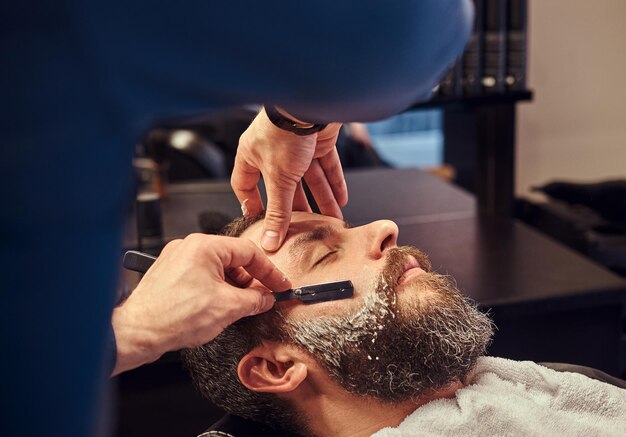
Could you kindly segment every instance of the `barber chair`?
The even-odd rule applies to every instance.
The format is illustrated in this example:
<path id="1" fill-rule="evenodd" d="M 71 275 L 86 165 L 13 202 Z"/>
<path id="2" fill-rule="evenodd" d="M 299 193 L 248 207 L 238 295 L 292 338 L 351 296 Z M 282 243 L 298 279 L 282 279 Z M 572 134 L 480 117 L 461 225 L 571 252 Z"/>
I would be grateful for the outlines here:
<path id="1" fill-rule="evenodd" d="M 166 168 L 169 181 L 176 182 L 203 179 L 224 179 L 229 177 L 232 172 L 237 147 L 240 135 L 244 132 L 256 115 L 257 110 L 246 107 L 234 107 L 220 112 L 192 118 L 169 120 L 163 120 L 150 130 L 143 141 L 144 153 L 158 164 Z"/>
<path id="2" fill-rule="evenodd" d="M 258 437 L 298 437 L 290 433 L 282 430 L 269 428 L 268 426 L 236 416 L 230 414 L 226 414 L 206 431 L 197 437 L 247 437 L 251 436 Z M 560 363 L 547 363 L 543 362 L 537 364 L 559 371 L 579 373 L 593 379 L 616 386 L 626 390 L 626 381 L 607 374 L 597 369 L 584 366 Z"/>
<path id="3" fill-rule="evenodd" d="M 154 160 L 158 167 L 166 171 L 168 180 L 173 181 L 185 181 L 201 179 L 218 179 L 227 177 L 226 160 L 224 153 L 217 144 L 193 130 L 181 128 L 173 129 L 160 128 L 151 131 L 144 142 L 147 155 Z"/>
<path id="4" fill-rule="evenodd" d="M 532 189 L 547 196 L 548 201 L 538 201 L 522 198 L 518 200 L 516 214 L 518 218 L 619 274 L 626 277 L 626 179 L 585 184 L 557 181 Z"/>

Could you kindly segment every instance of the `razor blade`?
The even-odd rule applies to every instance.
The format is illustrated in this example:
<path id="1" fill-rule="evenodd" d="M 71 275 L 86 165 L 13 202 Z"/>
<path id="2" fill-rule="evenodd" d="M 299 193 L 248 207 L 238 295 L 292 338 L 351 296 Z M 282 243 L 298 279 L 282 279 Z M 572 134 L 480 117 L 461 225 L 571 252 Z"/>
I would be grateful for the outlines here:
<path id="1" fill-rule="evenodd" d="M 298 300 L 305 304 L 310 304 L 335 300 L 346 299 L 352 297 L 354 292 L 354 286 L 350 280 L 343 280 L 341 281 L 302 286 L 282 292 L 274 292 L 273 294 L 277 302 L 292 300 Z M 125 253 L 123 260 L 123 267 L 129 270 L 145 274 L 156 260 L 156 257 L 139 251 L 130 250 Z"/>
<path id="2" fill-rule="evenodd" d="M 345 299 L 352 297 L 354 292 L 354 286 L 350 280 L 341 280 L 343 281 L 332 282 L 303 286 L 291 289 L 284 292 L 274 293 L 275 298 L 277 302 L 289 300 L 298 300 L 305 304 L 309 304 L 336 300 Z"/>

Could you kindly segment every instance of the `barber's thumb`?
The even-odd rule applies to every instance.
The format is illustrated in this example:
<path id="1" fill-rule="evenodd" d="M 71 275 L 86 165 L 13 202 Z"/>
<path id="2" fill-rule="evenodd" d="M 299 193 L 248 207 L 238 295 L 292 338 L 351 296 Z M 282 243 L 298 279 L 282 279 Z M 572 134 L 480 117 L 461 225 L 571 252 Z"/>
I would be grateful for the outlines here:
<path id="1" fill-rule="evenodd" d="M 261 245 L 263 249 L 270 252 L 274 252 L 279 249 L 282 243 L 288 227 L 289 226 L 290 218 L 281 214 L 272 214 L 270 210 L 268 209 L 264 223 L 263 235 L 261 239 Z"/>
<path id="2" fill-rule="evenodd" d="M 277 181 L 268 179 L 266 188 L 267 190 L 267 208 L 263 224 L 263 235 L 261 239 L 261 245 L 263 249 L 270 252 L 274 252 L 279 249 L 287 233 L 289 227 L 292 211 L 294 195 L 297 188 L 297 181 L 290 179 L 277 183 Z"/>
<path id="3" fill-rule="evenodd" d="M 270 292 L 261 292 L 259 296 L 258 301 L 254 308 L 250 314 L 251 316 L 258 314 L 263 313 L 271 309 L 274 305 L 276 301 L 272 293 Z"/>

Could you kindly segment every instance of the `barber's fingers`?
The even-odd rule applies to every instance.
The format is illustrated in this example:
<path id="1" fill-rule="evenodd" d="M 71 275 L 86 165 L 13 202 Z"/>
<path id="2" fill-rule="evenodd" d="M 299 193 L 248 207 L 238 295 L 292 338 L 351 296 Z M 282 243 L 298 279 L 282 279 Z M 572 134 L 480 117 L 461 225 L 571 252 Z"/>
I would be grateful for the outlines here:
<path id="1" fill-rule="evenodd" d="M 249 240 L 238 238 L 229 238 L 223 242 L 227 252 L 222 253 L 222 262 L 225 268 L 225 276 L 230 286 L 234 286 L 228 295 L 228 299 L 233 304 L 227 321 L 228 325 L 240 318 L 261 313 L 267 311 L 273 307 L 275 299 L 272 293 L 258 287 L 249 287 L 255 278 L 271 291 L 285 291 L 291 287 L 291 283 L 284 275 L 255 244 Z"/>
<path id="2" fill-rule="evenodd" d="M 268 201 L 263 227 L 263 234 L 261 240 L 261 246 L 268 251 L 273 252 L 279 249 L 285 238 L 290 222 L 293 206 L 294 198 L 300 178 L 296 178 L 284 172 L 274 172 L 273 176 L 265 178 Z"/>
<path id="3" fill-rule="evenodd" d="M 302 185 L 302 182 L 298 182 L 295 194 L 294 195 L 293 206 L 293 210 L 296 211 L 313 212 L 310 206 Z"/>
<path id="4" fill-rule="evenodd" d="M 165 245 L 154 262 L 146 272 L 147 274 L 160 265 L 167 262 L 166 260 L 171 257 L 176 257 L 176 255 L 172 255 L 183 242 L 183 239 L 176 239 L 172 240 Z"/>
<path id="5" fill-rule="evenodd" d="M 225 269 L 225 278 L 228 283 L 235 286 L 240 288 L 244 288 L 250 285 L 254 278 L 247 272 L 241 267 Z"/>
<path id="6" fill-rule="evenodd" d="M 219 258 L 224 271 L 235 269 L 241 267 L 254 278 L 270 290 L 275 291 L 284 291 L 291 287 L 291 283 L 286 277 L 269 259 L 262 250 L 249 240 L 244 238 L 216 237 L 220 239 L 217 249 L 215 253 Z"/>
<path id="7" fill-rule="evenodd" d="M 264 290 L 252 287 L 244 289 L 228 286 L 231 290 L 226 290 L 231 309 L 225 315 L 225 321 L 227 326 L 241 318 L 258 314 L 265 312 L 272 308 L 276 301 L 273 294 Z"/>
<path id="8" fill-rule="evenodd" d="M 341 211 L 325 173 L 317 159 L 313 159 L 309 168 L 305 174 L 304 178 L 322 214 L 335 217 L 341 219 L 343 218 Z"/>
<path id="9" fill-rule="evenodd" d="M 319 157 L 326 154 L 328 150 L 335 147 L 340 129 L 342 125 L 341 123 L 330 123 L 322 130 L 317 134 L 317 144 L 315 157 Z"/>
<path id="10" fill-rule="evenodd" d="M 346 205 L 348 201 L 348 193 L 347 186 L 340 159 L 336 147 L 334 147 L 329 153 L 318 158 L 320 164 L 333 192 L 335 198 L 339 206 L 342 207 Z"/>
<path id="11" fill-rule="evenodd" d="M 244 216 L 253 216 L 263 211 L 263 205 L 260 193 L 258 189 L 258 184 L 260 177 L 260 170 L 249 164 L 238 150 L 235 160 L 233 171 L 231 178 L 231 185 L 236 196 L 242 206 L 242 212 Z"/>

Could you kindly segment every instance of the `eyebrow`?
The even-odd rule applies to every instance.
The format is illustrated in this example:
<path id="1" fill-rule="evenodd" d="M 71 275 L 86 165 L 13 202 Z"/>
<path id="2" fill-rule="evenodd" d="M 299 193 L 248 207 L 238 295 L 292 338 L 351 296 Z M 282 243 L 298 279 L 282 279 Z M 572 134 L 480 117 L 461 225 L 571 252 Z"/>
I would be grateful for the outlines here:
<path id="1" fill-rule="evenodd" d="M 289 249 L 290 256 L 294 258 L 302 256 L 306 251 L 310 250 L 312 244 L 316 242 L 326 241 L 332 238 L 337 238 L 339 234 L 337 227 L 329 224 L 326 224 L 317 226 L 313 229 L 302 233 L 296 237 Z M 344 229 L 348 229 L 352 227 L 352 225 L 344 220 L 343 225 Z"/>

